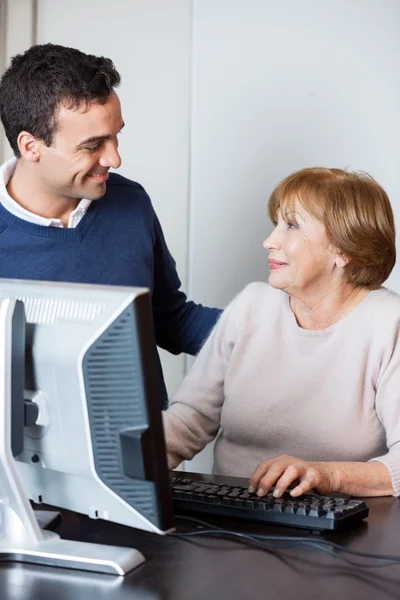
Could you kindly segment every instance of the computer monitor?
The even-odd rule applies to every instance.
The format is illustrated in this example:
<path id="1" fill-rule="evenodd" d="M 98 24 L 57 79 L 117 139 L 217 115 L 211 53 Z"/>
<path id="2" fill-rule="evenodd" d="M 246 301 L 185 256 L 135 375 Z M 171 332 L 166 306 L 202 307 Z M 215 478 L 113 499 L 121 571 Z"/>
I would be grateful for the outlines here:
<path id="1" fill-rule="evenodd" d="M 14 479 L 22 481 L 21 495 L 24 491 L 29 499 L 157 533 L 173 529 L 173 517 L 161 415 L 162 401 L 152 321 L 150 295 L 147 289 L 115 286 L 57 283 L 2 279 L 0 283 L 0 328 L 3 332 L 0 342 L 0 369 L 4 369 L 5 387 L 0 393 L 10 412 L 9 422 L 4 423 L 5 430 L 9 427 L 9 448 L 16 459 Z M 30 529 L 30 544 L 38 543 L 37 529 L 25 513 L 17 520 L 23 525 L 19 537 L 26 538 L 26 530 Z M 9 458 L 1 462 L 8 468 L 13 461 Z M 8 534 L 14 536 L 16 529 L 14 524 Z M 95 565 L 92 570 L 107 570 Z"/>

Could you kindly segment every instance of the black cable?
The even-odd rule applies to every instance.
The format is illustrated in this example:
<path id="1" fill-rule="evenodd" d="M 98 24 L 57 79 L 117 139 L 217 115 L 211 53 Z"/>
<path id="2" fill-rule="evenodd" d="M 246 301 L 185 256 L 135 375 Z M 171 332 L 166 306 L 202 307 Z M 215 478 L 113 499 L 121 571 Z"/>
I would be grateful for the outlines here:
<path id="1" fill-rule="evenodd" d="M 357 566 L 363 568 L 382 568 L 388 566 L 392 566 L 400 563 L 400 556 L 396 555 L 392 555 L 368 553 L 349 549 L 339 544 L 323 539 L 318 540 L 303 536 L 278 536 L 262 534 L 246 534 L 221 528 L 196 518 L 181 515 L 177 518 L 189 521 L 206 528 L 199 531 L 168 534 L 175 537 L 182 538 L 201 536 L 233 537 L 236 541 L 250 545 L 269 552 L 274 552 L 301 545 L 315 548 L 343 561 L 353 566 Z M 339 554 L 340 552 L 361 558 L 368 558 L 387 562 L 378 564 L 374 563 L 363 564 L 353 561 Z M 262 543 L 263 541 L 286 542 L 292 542 L 289 546 L 278 548 L 271 548 Z"/>
<path id="2" fill-rule="evenodd" d="M 240 539 L 231 540 L 241 543 L 243 543 L 251 547 L 266 551 L 270 553 L 277 554 L 281 551 L 300 546 L 309 546 L 326 553 L 335 558 L 337 558 L 349 565 L 369 569 L 376 569 L 400 564 L 398 560 L 392 560 L 377 564 L 375 563 L 362 563 L 354 561 L 343 556 L 333 549 L 310 541 L 302 541 L 284 546 L 274 548 L 267 546 L 258 540 L 249 535 L 239 534 L 236 532 L 232 532 L 209 530 L 194 532 L 183 534 L 171 534 L 188 542 L 187 538 L 197 536 L 216 536 L 227 540 L 229 536 Z M 378 554 L 376 558 L 381 558 Z"/>
<path id="3" fill-rule="evenodd" d="M 242 534 L 237 532 L 221 530 L 204 530 L 200 531 L 177 534 L 170 534 L 180 539 L 198 536 L 216 536 L 220 538 L 228 539 L 228 537 L 239 538 L 232 540 L 246 544 L 253 547 L 273 553 L 277 553 L 282 550 L 293 548 L 297 546 L 306 546 L 313 547 L 343 561 L 352 566 L 357 566 L 363 568 L 380 568 L 399 564 L 398 560 L 391 560 L 381 564 L 370 563 L 364 564 L 350 560 L 334 551 L 327 541 L 327 546 L 309 540 L 305 541 L 301 539 L 291 544 L 277 548 L 273 548 L 265 545 L 261 541 L 250 535 Z M 378 554 L 375 558 L 381 558 Z M 283 539 L 277 537 L 276 540 Z"/>

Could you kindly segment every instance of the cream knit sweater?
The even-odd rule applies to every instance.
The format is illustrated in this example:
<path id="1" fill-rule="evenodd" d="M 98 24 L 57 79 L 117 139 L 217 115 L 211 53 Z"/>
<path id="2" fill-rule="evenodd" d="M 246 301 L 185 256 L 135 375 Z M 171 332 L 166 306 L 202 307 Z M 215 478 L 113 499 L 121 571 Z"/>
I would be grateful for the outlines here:
<path id="1" fill-rule="evenodd" d="M 389 468 L 396 494 L 400 493 L 400 296 L 384 288 L 370 292 L 360 304 L 337 323 L 322 331 L 310 331 L 299 327 L 290 308 L 288 295 L 263 283 L 254 283 L 247 286 L 228 306 L 164 414 L 164 423 L 169 464 L 173 468 L 184 459 L 190 459 L 218 434 L 214 452 L 214 473 L 249 477 L 260 462 L 281 454 L 286 454 L 312 461 L 358 461 L 379 460 Z"/>

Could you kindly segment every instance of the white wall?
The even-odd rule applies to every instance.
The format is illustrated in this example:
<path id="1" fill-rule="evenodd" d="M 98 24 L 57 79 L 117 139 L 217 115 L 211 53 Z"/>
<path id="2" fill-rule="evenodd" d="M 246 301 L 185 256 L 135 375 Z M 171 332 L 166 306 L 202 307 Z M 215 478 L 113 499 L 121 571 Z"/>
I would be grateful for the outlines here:
<path id="1" fill-rule="evenodd" d="M 266 255 L 260 245 L 270 230 L 266 209 L 268 196 L 280 179 L 296 169 L 318 165 L 367 170 L 385 187 L 394 205 L 400 230 L 400 176 L 398 143 L 400 138 L 400 2 L 396 0 L 279 0 L 195 0 L 193 54 L 193 74 L 190 248 L 189 284 L 191 296 L 224 306 L 248 281 L 267 279 Z M 400 292 L 400 271 L 398 265 L 389 285 Z"/>
<path id="2" fill-rule="evenodd" d="M 69 0 L 65 2 L 50 0 L 38 0 L 37 17 L 37 43 L 58 43 L 78 48 L 85 52 L 111 57 L 122 76 L 122 84 L 119 91 L 126 126 L 121 136 L 120 147 L 123 162 L 120 172 L 126 176 L 141 183 L 150 195 L 163 227 L 168 244 L 178 266 L 178 271 L 186 288 L 187 256 L 189 129 L 191 3 L 186 0 L 115 0 L 110 4 L 109 0 Z M 168 389 L 174 390 L 183 376 L 184 358 L 162 353 L 162 361 Z"/>

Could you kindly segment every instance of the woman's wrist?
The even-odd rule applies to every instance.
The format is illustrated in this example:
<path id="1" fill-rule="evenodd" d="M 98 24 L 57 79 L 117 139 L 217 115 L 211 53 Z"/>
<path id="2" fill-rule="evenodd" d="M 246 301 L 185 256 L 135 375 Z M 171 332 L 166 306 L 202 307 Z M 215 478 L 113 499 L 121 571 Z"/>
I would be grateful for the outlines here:
<path id="1" fill-rule="evenodd" d="M 321 487 L 321 493 L 327 494 L 334 492 L 343 492 L 343 490 L 346 486 L 347 480 L 348 480 L 345 463 L 327 462 L 318 464 L 325 466 L 322 468 L 325 472 L 323 478 L 323 483 Z"/>
<path id="2" fill-rule="evenodd" d="M 332 475 L 332 491 L 357 496 L 384 496 L 393 494 L 393 488 L 390 473 L 387 466 L 377 461 L 368 463 L 356 462 L 330 463 Z"/>

